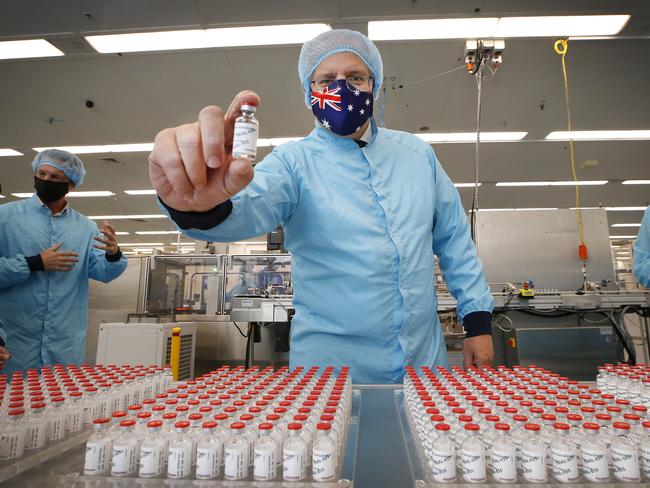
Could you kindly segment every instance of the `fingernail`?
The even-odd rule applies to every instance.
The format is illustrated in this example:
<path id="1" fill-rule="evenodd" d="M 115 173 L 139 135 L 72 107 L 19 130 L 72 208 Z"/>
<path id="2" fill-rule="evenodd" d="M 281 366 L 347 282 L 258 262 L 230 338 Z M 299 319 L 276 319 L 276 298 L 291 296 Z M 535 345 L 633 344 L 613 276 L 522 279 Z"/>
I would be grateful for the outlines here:
<path id="1" fill-rule="evenodd" d="M 208 160 L 208 166 L 212 168 L 216 168 L 219 166 L 219 162 L 217 158 L 215 157 L 210 157 Z"/>

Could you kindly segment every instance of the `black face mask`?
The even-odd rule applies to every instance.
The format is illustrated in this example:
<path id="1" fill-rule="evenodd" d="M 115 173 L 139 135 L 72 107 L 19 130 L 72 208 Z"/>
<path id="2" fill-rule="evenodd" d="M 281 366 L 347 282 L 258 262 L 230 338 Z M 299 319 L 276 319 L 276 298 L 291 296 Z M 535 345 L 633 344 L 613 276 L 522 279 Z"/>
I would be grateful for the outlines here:
<path id="1" fill-rule="evenodd" d="M 69 183 L 65 182 L 57 182 L 41 179 L 35 176 L 34 179 L 34 186 L 37 195 L 42 202 L 47 203 L 52 203 L 58 201 L 68 193 L 69 189 Z"/>

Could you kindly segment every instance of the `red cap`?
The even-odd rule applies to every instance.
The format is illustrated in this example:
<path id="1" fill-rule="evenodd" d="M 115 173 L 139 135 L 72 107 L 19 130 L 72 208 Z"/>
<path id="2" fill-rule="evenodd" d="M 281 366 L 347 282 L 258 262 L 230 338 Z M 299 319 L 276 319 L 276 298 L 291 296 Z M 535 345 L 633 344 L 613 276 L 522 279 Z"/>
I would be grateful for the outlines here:
<path id="1" fill-rule="evenodd" d="M 245 424 L 242 422 L 234 422 L 231 426 L 230 425 L 231 429 L 240 430 L 245 428 Z"/>
<path id="2" fill-rule="evenodd" d="M 93 424 L 97 425 L 100 424 L 105 424 L 111 421 L 110 420 L 109 418 L 99 418 L 93 420 Z"/>
<path id="3" fill-rule="evenodd" d="M 471 423 L 467 423 L 469 424 L 465 424 L 464 428 L 465 430 L 474 431 L 479 431 L 480 429 L 479 425 Z"/>
<path id="4" fill-rule="evenodd" d="M 584 429 L 596 431 L 600 429 L 600 428 L 599 424 L 591 422 L 586 422 L 588 423 L 584 423 L 583 426 Z"/>
<path id="5" fill-rule="evenodd" d="M 318 423 L 317 425 L 317 429 L 319 430 L 326 431 L 331 430 L 331 424 L 326 422 L 322 423 Z"/>
<path id="6" fill-rule="evenodd" d="M 258 428 L 260 429 L 258 430 L 271 430 L 273 427 L 274 426 L 270 423 L 261 423 Z"/>
<path id="7" fill-rule="evenodd" d="M 560 430 L 565 431 L 570 430 L 570 426 L 568 424 L 560 422 L 557 422 L 553 424 L 553 428 L 557 430 Z"/>
<path id="8" fill-rule="evenodd" d="M 524 428 L 529 431 L 540 431 L 541 429 L 540 425 L 531 423 L 527 424 L 525 424 Z"/>
<path id="9" fill-rule="evenodd" d="M 154 420 L 147 423 L 147 427 L 152 428 L 157 428 L 162 426 L 162 422 L 158 420 Z"/>
<path id="10" fill-rule="evenodd" d="M 438 423 L 435 427 L 436 430 L 447 431 L 451 430 L 450 429 L 450 427 L 448 424 L 444 423 Z"/>
<path id="11" fill-rule="evenodd" d="M 291 430 L 297 431 L 302 429 L 302 424 L 298 423 L 291 423 L 288 425 L 288 429 Z"/>
<path id="12" fill-rule="evenodd" d="M 190 424 L 188 421 L 179 421 L 174 424 L 175 429 L 176 428 L 187 428 L 191 425 Z"/>
<path id="13" fill-rule="evenodd" d="M 628 423 L 624 422 L 615 422 L 614 421 L 613 426 L 615 429 L 624 430 L 630 430 L 630 426 Z"/>
<path id="14" fill-rule="evenodd" d="M 125 420 L 121 421 L 119 425 L 122 427 L 129 427 L 134 426 L 136 422 L 135 421 L 135 420 L 130 419 L 132 420 Z"/>
<path id="15" fill-rule="evenodd" d="M 203 422 L 202 427 L 202 428 L 206 429 L 210 429 L 218 427 L 217 426 L 217 422 L 211 421 L 210 421 Z"/>

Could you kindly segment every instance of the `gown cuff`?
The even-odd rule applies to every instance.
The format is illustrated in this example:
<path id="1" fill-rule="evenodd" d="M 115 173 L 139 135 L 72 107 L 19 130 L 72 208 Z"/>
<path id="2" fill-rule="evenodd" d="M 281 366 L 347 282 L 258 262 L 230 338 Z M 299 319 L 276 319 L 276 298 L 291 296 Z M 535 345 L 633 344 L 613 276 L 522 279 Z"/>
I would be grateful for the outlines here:
<path id="1" fill-rule="evenodd" d="M 25 257 L 30 272 L 44 271 L 44 264 L 41 256 L 42 255 L 38 254 L 33 256 Z"/>
<path id="2" fill-rule="evenodd" d="M 492 316 L 491 312 L 483 311 L 476 311 L 478 312 L 473 312 L 466 315 L 463 320 L 463 326 L 466 332 L 466 338 L 469 338 L 481 335 L 491 335 L 492 333 L 491 320 Z"/>
<path id="3" fill-rule="evenodd" d="M 122 253 L 118 246 L 118 252 L 112 255 L 106 254 L 105 255 L 107 261 L 110 262 L 115 262 L 119 261 L 122 257 Z"/>
<path id="4" fill-rule="evenodd" d="M 227 219 L 233 210 L 233 205 L 230 199 L 219 204 L 212 209 L 204 212 L 186 211 L 179 211 L 169 206 L 159 198 L 160 202 L 168 212 L 170 217 L 178 226 L 182 230 L 196 229 L 201 230 L 208 230 L 215 227 Z"/>

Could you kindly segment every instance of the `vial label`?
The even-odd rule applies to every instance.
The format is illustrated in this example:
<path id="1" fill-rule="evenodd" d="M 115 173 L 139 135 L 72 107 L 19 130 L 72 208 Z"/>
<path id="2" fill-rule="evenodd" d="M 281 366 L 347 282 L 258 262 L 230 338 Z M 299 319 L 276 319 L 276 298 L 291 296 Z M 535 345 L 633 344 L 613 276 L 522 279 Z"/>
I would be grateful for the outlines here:
<path id="1" fill-rule="evenodd" d="M 0 459 L 13 459 L 22 456 L 24 452 L 24 431 L 20 432 L 12 432 L 0 434 Z"/>
<path id="2" fill-rule="evenodd" d="M 62 440 L 65 436 L 65 417 L 62 415 L 60 415 L 50 419 L 50 427 L 48 439 L 51 440 Z"/>
<path id="3" fill-rule="evenodd" d="M 522 449 L 522 474 L 525 481 L 536 483 L 543 483 L 547 482 L 546 455 L 544 451 L 527 450 L 524 446 Z"/>
<path id="4" fill-rule="evenodd" d="M 516 463 L 514 450 L 501 449 L 497 446 L 493 446 L 491 453 L 491 471 L 495 481 L 505 483 L 512 483 L 516 481 Z"/>
<path id="5" fill-rule="evenodd" d="M 275 450 L 271 449 L 254 449 L 254 478 L 258 481 L 271 480 L 275 479 L 277 472 L 277 463 L 275 457 Z"/>
<path id="6" fill-rule="evenodd" d="M 336 463 L 334 458 L 334 454 L 330 451 L 313 450 L 312 462 L 313 476 L 314 481 L 330 481 L 334 480 L 336 473 Z"/>
<path id="7" fill-rule="evenodd" d="M 579 474 L 577 456 L 575 452 L 570 450 L 553 449 L 551 450 L 552 472 L 554 477 L 557 481 L 565 483 L 571 483 L 578 480 Z"/>
<path id="8" fill-rule="evenodd" d="M 139 473 L 139 477 L 155 477 L 160 475 L 163 473 L 164 465 L 164 450 L 162 446 L 142 446 L 140 450 Z"/>
<path id="9" fill-rule="evenodd" d="M 608 458 L 606 449 L 602 449 L 590 447 L 586 447 L 583 445 L 581 450 L 582 466 L 583 474 L 586 479 L 591 482 L 603 482 L 609 480 L 609 469 Z"/>
<path id="10" fill-rule="evenodd" d="M 224 475 L 230 480 L 238 480 L 246 478 L 248 463 L 247 456 L 248 448 L 243 449 L 239 448 L 226 447 L 224 453 Z"/>
<path id="11" fill-rule="evenodd" d="M 285 480 L 301 480 L 306 477 L 305 460 L 305 452 L 302 450 L 284 448 L 283 451 L 283 476 Z"/>
<path id="12" fill-rule="evenodd" d="M 234 128 L 233 145 L 232 154 L 233 158 L 242 158 L 252 160 L 256 158 L 258 133 L 259 128 L 258 124 L 247 122 L 236 122 Z"/>
<path id="13" fill-rule="evenodd" d="M 28 424 L 26 432 L 25 441 L 25 450 L 32 450 L 40 448 L 44 446 L 46 441 L 46 425 L 42 423 L 31 423 L 33 424 Z"/>
<path id="14" fill-rule="evenodd" d="M 191 448 L 187 446 L 169 446 L 168 468 L 167 475 L 170 478 L 183 478 L 189 476 L 191 472 Z"/>
<path id="15" fill-rule="evenodd" d="M 109 469 L 110 456 L 111 452 L 110 440 L 101 440 L 103 441 L 91 442 L 87 442 L 86 447 L 84 469 L 84 475 L 96 475 L 107 474 Z"/>
<path id="16" fill-rule="evenodd" d="M 456 466 L 455 451 L 451 450 L 438 450 L 433 447 L 430 451 L 430 464 L 433 474 L 434 481 L 438 483 L 445 483 L 454 482 L 456 479 Z"/>
<path id="17" fill-rule="evenodd" d="M 641 463 L 643 472 L 646 478 L 650 478 L 650 445 L 641 445 L 639 450 L 641 459 Z"/>
<path id="18" fill-rule="evenodd" d="M 220 449 L 219 445 L 208 446 L 198 446 L 196 453 L 196 477 L 199 479 L 211 479 L 215 478 L 219 475 L 220 459 L 219 453 Z"/>
<path id="19" fill-rule="evenodd" d="M 121 445 L 117 444 L 113 446 L 112 457 L 112 463 L 111 474 L 114 476 L 127 476 L 135 473 L 137 464 L 136 451 L 136 447 L 133 445 Z"/>
<path id="20" fill-rule="evenodd" d="M 486 466 L 484 453 L 480 450 L 475 451 L 473 450 L 461 449 L 460 456 L 460 470 L 464 481 L 472 483 L 481 483 L 486 481 Z"/>
<path id="21" fill-rule="evenodd" d="M 621 481 L 628 482 L 640 482 L 640 469 L 637 451 L 632 447 L 617 445 L 613 445 L 611 449 L 612 465 L 612 472 L 615 478 Z"/>
<path id="22" fill-rule="evenodd" d="M 72 432 L 70 433 L 80 432 L 83 428 L 83 412 L 80 410 L 76 410 L 69 413 L 66 418 L 66 427 L 65 425 L 66 432 Z"/>

